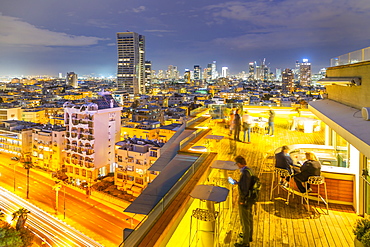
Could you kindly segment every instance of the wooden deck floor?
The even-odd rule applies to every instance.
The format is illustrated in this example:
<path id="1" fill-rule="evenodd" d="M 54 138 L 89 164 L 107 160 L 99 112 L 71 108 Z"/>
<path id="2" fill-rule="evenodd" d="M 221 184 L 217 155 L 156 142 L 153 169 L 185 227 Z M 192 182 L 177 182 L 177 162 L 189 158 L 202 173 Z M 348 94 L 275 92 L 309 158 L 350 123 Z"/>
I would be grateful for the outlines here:
<path id="1" fill-rule="evenodd" d="M 346 206 L 329 204 L 329 214 L 326 214 L 326 209 L 324 204 L 310 203 L 311 209 L 309 212 L 306 207 L 301 204 L 301 198 L 297 196 L 290 200 L 289 206 L 285 202 L 286 192 L 280 190 L 280 194 L 275 196 L 271 202 L 269 198 L 271 178 L 272 174 L 264 172 L 264 157 L 278 147 L 283 145 L 311 143 L 312 144 L 324 144 L 324 131 L 313 133 L 304 133 L 301 131 L 294 131 L 288 130 L 287 120 L 276 115 L 275 126 L 275 132 L 273 137 L 262 134 L 252 133 L 251 139 L 252 143 L 248 144 L 232 141 L 228 135 L 228 129 L 225 128 L 223 123 L 215 123 L 212 127 L 212 134 L 225 136 L 225 138 L 218 143 L 214 143 L 213 151 L 218 152 L 217 160 L 232 160 L 237 155 L 241 155 L 245 157 L 248 165 L 254 169 L 256 173 L 260 174 L 263 186 L 259 201 L 254 209 L 254 230 L 252 246 L 333 246 L 353 246 L 353 242 L 354 236 L 352 232 L 352 228 L 355 222 L 359 217 L 354 212 L 351 206 Z M 227 232 L 221 232 L 219 246 L 224 247 L 230 247 L 240 240 L 237 235 L 241 232 L 237 207 L 235 203 Z M 244 134 L 241 132 L 241 140 Z M 203 145 L 202 142 L 197 145 Z"/>

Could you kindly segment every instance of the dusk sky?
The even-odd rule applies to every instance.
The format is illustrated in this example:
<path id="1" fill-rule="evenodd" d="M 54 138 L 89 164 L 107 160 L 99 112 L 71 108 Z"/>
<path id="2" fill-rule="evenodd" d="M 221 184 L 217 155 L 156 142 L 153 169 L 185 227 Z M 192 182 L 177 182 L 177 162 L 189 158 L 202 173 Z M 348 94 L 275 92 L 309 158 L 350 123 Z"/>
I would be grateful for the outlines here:
<path id="1" fill-rule="evenodd" d="M 279 68 L 293 68 L 296 60 L 309 59 L 315 73 L 321 68 L 330 66 L 330 58 L 370 46 L 370 0 L 268 0 L 232 1 L 206 0 L 171 1 L 157 0 L 139 0 L 133 1 L 119 0 L 0 0 L 0 75 L 39 75 L 43 74 L 54 75 L 73 71 L 80 75 L 92 74 L 99 75 L 116 75 L 117 50 L 116 45 L 116 32 L 132 31 L 146 36 L 146 60 L 152 61 L 153 69 L 167 69 L 168 65 L 177 65 L 181 73 L 187 68 L 192 70 L 194 65 L 198 64 L 203 68 L 216 59 L 218 72 L 223 65 L 229 67 L 231 73 L 235 74 L 243 70 L 247 71 L 248 63 L 254 61 L 258 63 L 264 58 L 272 69 Z"/>

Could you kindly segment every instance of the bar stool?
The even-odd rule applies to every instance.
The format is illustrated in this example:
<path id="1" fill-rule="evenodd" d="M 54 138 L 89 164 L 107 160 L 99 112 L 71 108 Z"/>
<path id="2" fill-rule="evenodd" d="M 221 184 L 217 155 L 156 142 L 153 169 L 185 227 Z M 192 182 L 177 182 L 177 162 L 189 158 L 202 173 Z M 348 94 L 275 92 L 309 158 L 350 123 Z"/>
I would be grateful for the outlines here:
<path id="1" fill-rule="evenodd" d="M 271 184 L 270 199 L 271 201 L 272 199 L 274 190 L 277 189 L 279 195 L 279 188 L 283 186 L 278 182 L 275 186 L 274 184 L 275 180 L 276 177 L 277 181 L 282 177 L 286 178 L 291 177 L 291 174 L 286 169 L 278 168 L 275 167 L 273 176 Z M 291 179 L 289 179 L 287 191 L 287 199 L 286 204 L 290 203 L 289 202 L 290 190 L 289 191 L 290 187 Z"/>
<path id="2" fill-rule="evenodd" d="M 311 193 L 311 195 L 317 196 L 318 206 L 320 202 L 321 199 L 326 206 L 327 212 L 327 214 L 329 214 L 328 203 L 327 193 L 326 184 L 324 177 L 320 176 L 310 176 L 309 178 L 308 176 L 308 181 L 305 183 L 306 191 L 304 196 L 308 206 L 308 210 L 310 211 L 309 203 L 308 184 L 313 185 L 317 185 L 317 193 Z M 321 196 L 320 191 L 320 185 L 322 184 L 324 185 L 325 199 Z"/>

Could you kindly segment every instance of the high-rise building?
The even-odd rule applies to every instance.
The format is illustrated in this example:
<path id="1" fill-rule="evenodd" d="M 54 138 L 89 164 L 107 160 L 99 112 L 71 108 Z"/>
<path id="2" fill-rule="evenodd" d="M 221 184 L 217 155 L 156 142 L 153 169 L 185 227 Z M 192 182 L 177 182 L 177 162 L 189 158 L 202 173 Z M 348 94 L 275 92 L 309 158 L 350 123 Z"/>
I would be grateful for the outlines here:
<path id="1" fill-rule="evenodd" d="M 222 71 L 221 75 L 222 77 L 227 78 L 229 75 L 229 71 L 228 67 L 222 67 Z"/>
<path id="2" fill-rule="evenodd" d="M 194 80 L 201 80 L 201 69 L 199 65 L 194 65 Z"/>
<path id="3" fill-rule="evenodd" d="M 307 60 L 309 59 L 303 59 L 301 64 L 300 62 L 299 72 L 299 76 L 300 84 L 302 86 L 307 86 L 311 84 L 311 63 Z"/>
<path id="4" fill-rule="evenodd" d="M 145 61 L 145 76 L 146 86 L 151 86 L 152 78 L 152 65 L 151 61 Z"/>
<path id="5" fill-rule="evenodd" d="M 69 86 L 73 86 L 71 87 L 76 88 L 78 87 L 77 80 L 77 74 L 76 74 L 73 72 L 68 72 L 66 76 L 66 84 Z"/>
<path id="6" fill-rule="evenodd" d="M 216 61 L 213 61 L 212 65 L 211 63 L 211 68 L 212 80 L 216 79 L 218 75 L 217 72 Z"/>
<path id="7" fill-rule="evenodd" d="M 249 64 L 248 73 L 248 80 L 251 81 L 255 79 L 254 77 L 255 75 L 255 64 L 254 62 L 250 62 Z"/>
<path id="8" fill-rule="evenodd" d="M 282 86 L 284 90 L 287 90 L 291 92 L 294 90 L 294 75 L 291 69 L 287 68 L 282 72 Z"/>
<path id="9" fill-rule="evenodd" d="M 145 36 L 139 34 L 134 32 L 118 32 L 117 35 L 118 57 L 117 72 L 117 86 L 119 91 L 125 90 L 130 94 L 136 95 L 145 93 Z"/>
<path id="10" fill-rule="evenodd" d="M 276 68 L 275 73 L 275 80 L 277 81 L 281 81 L 282 79 L 282 72 L 281 68 Z"/>

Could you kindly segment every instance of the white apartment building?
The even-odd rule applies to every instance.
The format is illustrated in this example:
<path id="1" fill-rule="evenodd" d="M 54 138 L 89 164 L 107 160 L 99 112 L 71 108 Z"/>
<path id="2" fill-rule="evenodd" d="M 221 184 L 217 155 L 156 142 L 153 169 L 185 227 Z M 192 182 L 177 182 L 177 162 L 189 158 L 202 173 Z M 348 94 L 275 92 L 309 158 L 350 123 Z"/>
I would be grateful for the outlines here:
<path id="1" fill-rule="evenodd" d="M 122 107 L 119 107 L 117 103 L 109 93 L 101 92 L 98 98 L 94 99 L 87 103 L 83 104 L 74 104 L 68 101 L 64 105 L 64 118 L 66 130 L 66 146 L 65 150 L 66 154 L 65 165 L 67 175 L 74 184 L 79 185 L 83 182 L 90 183 L 99 177 L 107 175 L 110 172 L 114 172 L 115 160 L 115 143 L 119 141 L 120 136 L 121 120 L 120 118 Z"/>
<path id="2" fill-rule="evenodd" d="M 117 188 L 123 190 L 132 195 L 136 197 L 147 187 L 148 183 L 152 182 L 158 174 L 155 171 L 151 172 L 147 171 L 158 158 L 160 155 L 160 147 L 155 145 L 146 143 L 143 141 L 137 141 L 137 143 L 132 143 L 129 141 L 121 141 L 116 144 L 116 162 L 118 166 L 115 172 L 115 185 L 117 185 Z"/>

